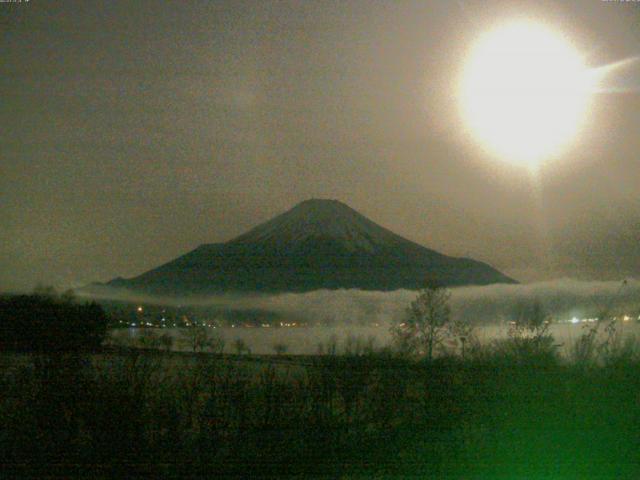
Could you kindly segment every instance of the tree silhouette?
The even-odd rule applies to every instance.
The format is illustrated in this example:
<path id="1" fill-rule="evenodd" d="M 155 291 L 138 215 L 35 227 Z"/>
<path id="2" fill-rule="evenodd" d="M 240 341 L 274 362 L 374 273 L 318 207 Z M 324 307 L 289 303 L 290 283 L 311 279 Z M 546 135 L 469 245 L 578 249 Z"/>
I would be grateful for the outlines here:
<path id="1" fill-rule="evenodd" d="M 392 333 L 400 348 L 407 353 L 426 355 L 427 359 L 432 359 L 434 351 L 442 342 L 448 332 L 447 328 L 450 322 L 449 291 L 439 286 L 430 285 L 422 290 L 408 308 L 403 322 L 391 329 Z"/>
<path id="2" fill-rule="evenodd" d="M 48 289 L 45 295 L 41 290 L 32 295 L 9 296 L 0 298 L 0 344 L 10 350 L 42 352 L 65 352 L 99 348 L 106 334 L 108 319 L 102 307 L 95 303 L 78 303 L 72 295 L 67 293 L 58 297 L 52 289 Z"/>

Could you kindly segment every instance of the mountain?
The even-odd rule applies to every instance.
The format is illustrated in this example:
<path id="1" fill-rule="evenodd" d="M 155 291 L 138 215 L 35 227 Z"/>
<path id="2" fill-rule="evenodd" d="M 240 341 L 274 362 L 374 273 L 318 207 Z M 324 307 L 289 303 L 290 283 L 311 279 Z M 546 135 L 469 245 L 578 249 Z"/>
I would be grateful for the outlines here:
<path id="1" fill-rule="evenodd" d="M 131 279 L 116 278 L 107 284 L 133 290 L 162 294 L 195 294 L 221 292 L 296 292 L 323 289 L 356 288 L 370 290 L 416 289 L 424 287 L 428 278 L 446 286 L 517 283 L 485 263 L 466 258 L 449 257 L 410 241 L 380 226 L 339 201 L 311 199 L 303 202 L 286 212 L 225 243 L 204 244 L 192 251 L 167 263 Z"/>

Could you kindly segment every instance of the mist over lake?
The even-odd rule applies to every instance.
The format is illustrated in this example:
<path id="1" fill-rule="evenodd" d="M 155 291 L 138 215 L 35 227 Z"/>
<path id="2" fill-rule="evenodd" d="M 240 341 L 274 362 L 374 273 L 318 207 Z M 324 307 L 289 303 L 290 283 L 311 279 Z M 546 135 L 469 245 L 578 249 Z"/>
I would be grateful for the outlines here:
<path id="1" fill-rule="evenodd" d="M 286 345 L 286 353 L 294 355 L 316 355 L 322 347 L 325 351 L 328 345 L 336 344 L 338 354 L 344 352 L 346 342 L 353 341 L 363 344 L 372 344 L 375 349 L 391 345 L 392 339 L 388 324 L 384 324 L 377 327 L 365 326 L 330 326 L 263 328 L 240 328 L 222 327 L 211 330 L 225 339 L 225 353 L 235 353 L 234 342 L 240 338 L 253 354 L 264 355 L 274 354 L 276 345 Z M 591 324 L 587 323 L 565 323 L 551 325 L 549 331 L 559 346 L 559 352 L 564 353 L 582 335 Z M 488 344 L 494 340 L 507 337 L 509 330 L 508 325 L 485 325 L 478 328 L 475 333 L 482 344 Z M 118 343 L 128 340 L 135 342 L 140 339 L 143 329 L 137 328 L 115 330 L 111 332 L 111 341 Z M 640 323 L 634 322 L 619 322 L 616 326 L 621 340 L 633 337 L 640 338 Z M 167 328 L 156 333 L 168 333 L 174 338 L 173 351 L 189 351 L 191 347 L 181 342 L 183 329 Z"/>
<path id="2" fill-rule="evenodd" d="M 165 297 L 136 294 L 124 289 L 102 287 L 79 292 L 80 296 L 101 301 L 115 300 L 123 302 L 156 305 L 176 308 L 193 307 L 211 311 L 213 315 L 224 316 L 224 310 L 273 312 L 284 319 L 303 321 L 307 323 L 338 325 L 367 325 L 400 321 L 407 307 L 416 296 L 417 291 L 399 290 L 388 292 L 357 290 L 321 290 L 304 293 L 289 293 L 266 295 L 238 295 L 230 294 L 184 297 Z M 547 313 L 556 321 L 596 317 L 606 310 L 610 313 L 637 317 L 640 313 L 640 281 L 633 279 L 623 281 L 583 281 L 571 279 L 559 279 L 550 281 L 511 285 L 501 284 L 497 285 L 458 287 L 450 288 L 452 314 L 453 318 L 464 318 L 474 324 L 501 324 L 509 321 L 514 309 L 523 302 L 539 301 Z"/>

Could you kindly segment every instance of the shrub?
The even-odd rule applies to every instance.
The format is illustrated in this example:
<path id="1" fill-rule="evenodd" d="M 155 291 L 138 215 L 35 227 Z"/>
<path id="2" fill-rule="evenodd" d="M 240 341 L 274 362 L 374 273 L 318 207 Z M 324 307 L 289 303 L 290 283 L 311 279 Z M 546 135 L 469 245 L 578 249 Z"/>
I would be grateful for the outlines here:
<path id="1" fill-rule="evenodd" d="M 283 355 L 287 352 L 288 348 L 286 344 L 278 342 L 273 345 L 273 349 L 276 354 L 279 355 Z"/>
<path id="2" fill-rule="evenodd" d="M 225 343 L 224 339 L 218 335 L 211 334 L 207 328 L 202 326 L 195 327 L 189 327 L 181 330 L 181 342 L 194 352 L 209 351 L 215 353 L 222 353 L 224 349 Z"/>
<path id="3" fill-rule="evenodd" d="M 237 338 L 234 342 L 234 347 L 238 355 L 242 355 L 244 353 L 251 354 L 251 350 L 243 339 Z"/>

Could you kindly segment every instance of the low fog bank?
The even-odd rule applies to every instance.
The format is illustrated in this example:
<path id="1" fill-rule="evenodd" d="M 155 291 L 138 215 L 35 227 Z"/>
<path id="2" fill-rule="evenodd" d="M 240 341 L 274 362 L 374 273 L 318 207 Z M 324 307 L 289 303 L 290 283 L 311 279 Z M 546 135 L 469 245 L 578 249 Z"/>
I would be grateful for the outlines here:
<path id="1" fill-rule="evenodd" d="M 305 293 L 288 293 L 268 295 L 239 295 L 225 294 L 202 297 L 170 298 L 136 294 L 122 289 L 101 287 L 90 291 L 77 292 L 80 297 L 94 299 L 98 301 L 113 301 L 211 309 L 213 311 L 251 311 L 275 314 L 279 317 L 329 325 L 369 325 L 387 323 L 401 319 L 407 307 L 418 292 L 407 290 L 388 292 L 353 290 L 322 290 Z M 518 306 L 524 302 L 539 301 L 554 320 L 561 321 L 577 318 L 587 318 L 596 317 L 606 310 L 613 315 L 630 315 L 636 318 L 640 315 L 640 281 L 631 279 L 624 282 L 596 281 L 584 281 L 569 279 L 559 279 L 550 281 L 516 285 L 503 284 L 486 286 L 458 287 L 450 289 L 453 318 L 465 318 L 476 324 L 502 323 L 511 319 Z"/>

